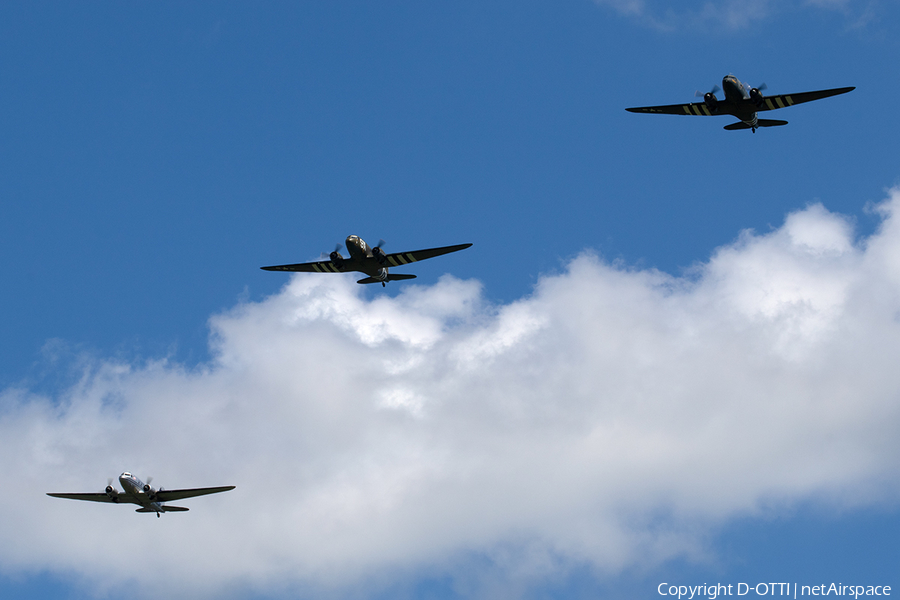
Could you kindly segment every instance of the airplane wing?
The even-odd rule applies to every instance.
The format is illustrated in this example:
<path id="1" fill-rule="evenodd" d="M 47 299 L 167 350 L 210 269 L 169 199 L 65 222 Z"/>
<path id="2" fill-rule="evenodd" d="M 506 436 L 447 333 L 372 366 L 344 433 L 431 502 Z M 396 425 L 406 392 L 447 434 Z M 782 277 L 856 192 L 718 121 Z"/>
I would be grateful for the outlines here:
<path id="1" fill-rule="evenodd" d="M 119 493 L 119 499 L 114 500 L 105 493 L 101 492 L 99 493 L 47 493 L 48 496 L 60 498 L 82 500 L 89 501 L 115 503 L 123 502 L 131 502 L 130 498 L 125 494 Z"/>
<path id="2" fill-rule="evenodd" d="M 650 113 L 680 115 L 703 116 L 714 116 L 722 113 L 721 109 L 715 113 L 710 111 L 704 102 L 696 102 L 694 103 L 682 104 L 659 106 L 626 108 L 627 111 L 635 113 Z M 719 102 L 720 106 L 725 103 L 720 100 Z"/>
<path id="3" fill-rule="evenodd" d="M 759 111 L 773 110 L 802 103 L 825 98 L 849 92 L 855 89 L 855 87 L 838 88 L 793 94 L 787 94 L 768 96 L 764 97 L 762 104 L 758 108 Z"/>
<path id="4" fill-rule="evenodd" d="M 160 502 L 166 502 L 227 491 L 234 489 L 237 486 L 223 486 L 219 487 L 193 488 L 187 489 L 165 490 L 160 490 L 156 492 L 156 499 Z"/>
<path id="5" fill-rule="evenodd" d="M 472 244 L 469 243 L 407 252 L 387 254 L 385 256 L 387 264 L 391 266 L 398 266 L 431 258 L 469 248 Z"/>
<path id="6" fill-rule="evenodd" d="M 329 260 L 327 261 L 318 261 L 314 262 L 293 264 L 261 267 L 261 269 L 269 271 L 282 271 L 305 272 L 332 273 L 337 273 L 344 272 L 335 265 Z M 354 262 L 350 259 L 344 259 L 345 271 L 348 262 Z"/>

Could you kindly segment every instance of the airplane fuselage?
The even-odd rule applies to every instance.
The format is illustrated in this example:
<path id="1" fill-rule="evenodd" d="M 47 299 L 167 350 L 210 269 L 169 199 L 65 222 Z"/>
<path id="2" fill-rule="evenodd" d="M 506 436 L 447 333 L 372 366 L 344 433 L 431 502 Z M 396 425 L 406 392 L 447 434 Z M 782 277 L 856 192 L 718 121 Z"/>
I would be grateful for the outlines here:
<path id="1" fill-rule="evenodd" d="M 756 107 L 751 98 L 750 91 L 746 85 L 741 82 L 734 75 L 728 75 L 723 78 L 722 85 L 723 90 L 727 104 L 731 104 L 732 110 L 727 111 L 754 129 L 758 126 L 758 121 Z"/>
<path id="2" fill-rule="evenodd" d="M 350 258 L 357 264 L 350 268 L 356 271 L 364 273 L 378 281 L 383 282 L 388 279 L 388 268 L 380 265 L 379 256 L 380 248 L 376 249 L 369 246 L 363 239 L 356 235 L 351 235 L 346 238 L 345 242 Z"/>
<path id="3" fill-rule="evenodd" d="M 722 86 L 726 99 L 735 103 L 739 103 L 744 100 L 749 100 L 749 94 L 743 83 L 741 83 L 733 74 L 723 77 Z"/>
<path id="4" fill-rule="evenodd" d="M 155 501 L 155 494 L 156 490 L 143 482 L 135 476 L 128 472 L 124 472 L 118 478 L 124 492 L 118 495 L 111 487 L 106 488 L 107 494 L 117 502 L 129 502 L 140 505 L 147 512 L 155 512 L 160 515 L 164 510 L 162 503 Z M 116 498 L 125 494 L 130 498 Z"/>

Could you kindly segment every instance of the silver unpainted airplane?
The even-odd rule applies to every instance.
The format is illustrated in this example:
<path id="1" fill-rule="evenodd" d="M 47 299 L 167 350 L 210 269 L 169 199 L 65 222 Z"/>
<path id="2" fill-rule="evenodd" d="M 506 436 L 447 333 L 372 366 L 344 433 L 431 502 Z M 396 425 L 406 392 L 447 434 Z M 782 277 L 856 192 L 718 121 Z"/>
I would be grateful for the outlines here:
<path id="1" fill-rule="evenodd" d="M 164 504 L 166 502 L 233 490 L 236 486 L 228 486 L 166 490 L 162 487 L 157 490 L 150 485 L 151 478 L 145 483 L 129 472 L 124 472 L 119 477 L 119 481 L 124 491 L 120 492 L 113 486 L 111 478 L 104 492 L 90 493 L 46 493 L 52 497 L 100 502 L 135 504 L 141 506 L 134 512 L 143 513 L 156 513 L 157 517 L 164 512 L 178 512 L 189 511 L 188 507 L 168 506 Z"/>
<path id="2" fill-rule="evenodd" d="M 406 252 L 387 254 L 381 249 L 382 241 L 376 246 L 371 247 L 357 235 L 349 235 L 345 242 L 349 255 L 346 259 L 339 253 L 339 245 L 329 256 L 329 260 L 283 265 L 260 267 L 268 271 L 284 271 L 325 273 L 360 272 L 369 276 L 356 282 L 360 284 L 380 283 L 384 286 L 387 281 L 414 279 L 417 275 L 407 274 L 393 274 L 388 271 L 389 267 L 395 267 L 465 249 L 473 245 L 470 243 Z"/>

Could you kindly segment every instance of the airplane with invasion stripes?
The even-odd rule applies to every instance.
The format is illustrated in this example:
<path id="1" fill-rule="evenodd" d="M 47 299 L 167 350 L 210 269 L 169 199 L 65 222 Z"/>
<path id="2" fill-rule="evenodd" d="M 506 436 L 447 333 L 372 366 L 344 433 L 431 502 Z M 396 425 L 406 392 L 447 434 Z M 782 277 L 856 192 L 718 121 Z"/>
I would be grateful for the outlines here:
<path id="1" fill-rule="evenodd" d="M 786 125 L 786 120 L 758 119 L 757 112 L 780 109 L 802 103 L 851 92 L 856 87 L 846 87 L 800 93 L 765 96 L 761 92 L 767 88 L 765 84 L 752 88 L 741 82 L 733 74 L 723 78 L 722 85 L 725 98 L 720 101 L 715 94 L 719 90 L 717 86 L 705 94 L 695 93 L 704 98 L 703 102 L 660 106 L 626 108 L 628 112 L 700 116 L 732 115 L 740 120 L 723 128 L 727 130 L 750 129 L 755 133 L 756 128 Z"/>
<path id="2" fill-rule="evenodd" d="M 271 271 L 283 271 L 329 273 L 360 272 L 369 276 L 356 282 L 361 284 L 380 283 L 384 286 L 387 281 L 403 280 L 416 278 L 416 275 L 389 273 L 389 267 L 396 267 L 468 248 L 471 243 L 406 252 L 386 254 L 381 248 L 383 240 L 376 246 L 371 247 L 357 235 L 349 235 L 345 242 L 350 257 L 344 258 L 339 251 L 339 245 L 329 256 L 329 260 L 294 264 L 261 267 L 261 269 Z"/>

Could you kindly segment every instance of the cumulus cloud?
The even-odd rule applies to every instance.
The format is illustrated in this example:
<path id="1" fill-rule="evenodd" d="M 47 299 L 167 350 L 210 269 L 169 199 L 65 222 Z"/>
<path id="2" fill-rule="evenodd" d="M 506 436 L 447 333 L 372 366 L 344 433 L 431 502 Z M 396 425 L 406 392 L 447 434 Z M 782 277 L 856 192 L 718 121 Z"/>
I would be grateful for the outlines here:
<path id="1" fill-rule="evenodd" d="M 808 7 L 842 12 L 850 17 L 854 14 L 851 4 L 866 4 L 861 9 L 862 14 L 869 15 L 874 4 L 870 1 L 864 3 L 851 0 L 805 0 L 792 2 L 767 0 L 698 0 L 678 3 L 678 8 L 672 8 L 672 3 L 654 0 L 594 0 L 600 5 L 607 6 L 624 16 L 635 18 L 648 26 L 661 30 L 723 28 L 729 30 L 738 30 L 747 28 L 782 11 Z M 859 22 L 859 16 L 853 19 Z"/>
<path id="2" fill-rule="evenodd" d="M 747 231 L 683 277 L 611 264 L 586 251 L 560 274 L 542 277 L 531 295 L 500 307 L 484 301 L 479 283 L 446 276 L 433 286 L 406 285 L 398 296 L 367 299 L 350 277 L 300 275 L 263 302 L 245 303 L 211 319 L 212 361 L 194 369 L 162 360 L 137 365 L 99 359 L 88 363 L 77 382 L 52 397 L 23 389 L 6 389 L 0 398 L 0 460 L 7 492 L 0 497 L 0 566 L 5 574 L 49 569 L 102 592 L 132 584 L 147 596 L 178 588 L 186 595 L 221 595 L 238 590 L 277 594 L 361 593 L 400 578 L 434 574 L 465 579 L 478 566 L 492 578 L 524 585 L 586 565 L 600 573 L 704 552 L 703 540 L 726 521 L 813 501 L 848 507 L 898 500 L 900 396 L 900 189 L 877 208 L 883 221 L 875 234 L 857 241 L 851 221 L 816 204 L 789 215 L 781 227 L 764 234 Z M 125 507 L 49 499 L 43 492 L 101 490 L 108 476 L 130 470 L 168 488 L 236 484 L 233 492 L 184 501 L 192 512 L 153 518 Z M 475 595 L 490 595 L 484 581 L 472 584 Z"/>

